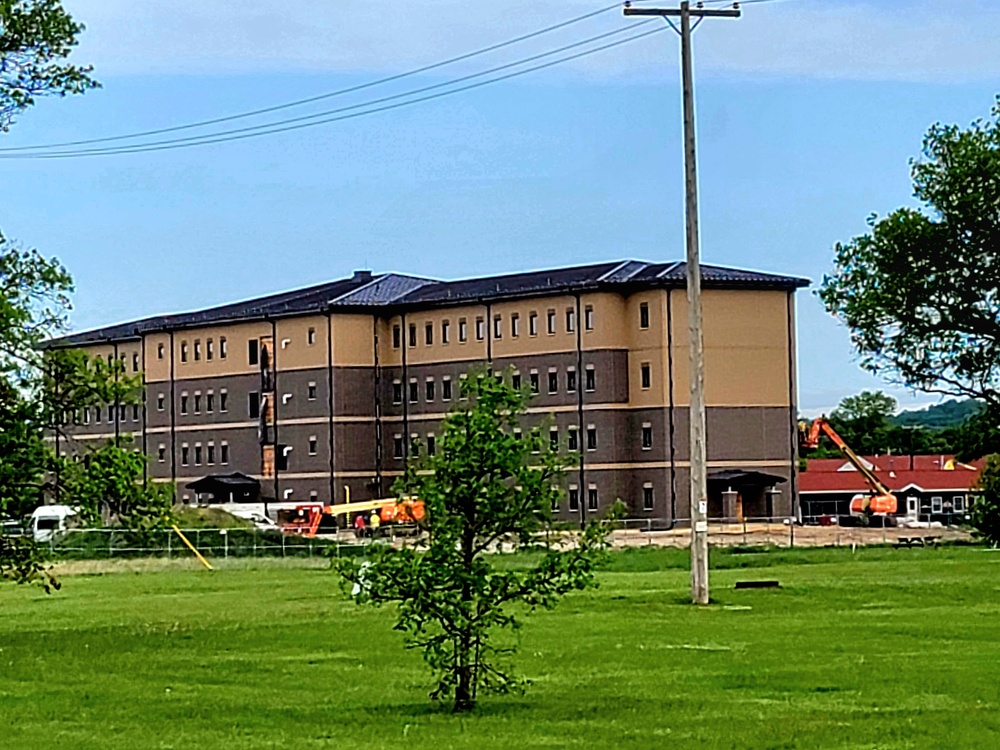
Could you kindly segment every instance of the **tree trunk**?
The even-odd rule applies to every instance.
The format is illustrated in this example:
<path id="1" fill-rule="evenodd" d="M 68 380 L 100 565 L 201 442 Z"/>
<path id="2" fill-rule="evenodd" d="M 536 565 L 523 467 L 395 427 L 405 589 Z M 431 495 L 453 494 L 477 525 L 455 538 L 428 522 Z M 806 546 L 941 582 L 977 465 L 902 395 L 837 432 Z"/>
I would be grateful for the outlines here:
<path id="1" fill-rule="evenodd" d="M 470 662 L 472 649 L 471 627 L 472 601 L 472 592 L 471 579 L 475 547 L 475 502 L 467 499 L 464 510 L 464 526 L 461 543 L 464 568 L 464 579 L 461 595 L 465 619 L 459 637 L 456 669 L 458 678 L 455 693 L 454 712 L 470 711 L 475 705 L 474 667 Z"/>

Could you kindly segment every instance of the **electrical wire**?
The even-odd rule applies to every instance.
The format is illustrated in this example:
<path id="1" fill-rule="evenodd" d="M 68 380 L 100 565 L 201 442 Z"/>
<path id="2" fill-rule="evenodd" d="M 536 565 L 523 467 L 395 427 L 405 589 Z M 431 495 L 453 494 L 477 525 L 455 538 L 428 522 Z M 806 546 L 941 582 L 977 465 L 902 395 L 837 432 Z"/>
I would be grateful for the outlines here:
<path id="1" fill-rule="evenodd" d="M 0 154 L 0 159 L 53 159 L 153 152 L 235 141 L 298 130 L 383 112 L 441 98 L 520 76 L 604 51 L 665 31 L 666 27 L 658 27 L 651 30 L 541 64 L 456 88 L 400 102 L 326 118 L 275 127 L 276 123 L 259 127 L 253 132 L 243 132 L 227 135 L 218 134 L 201 136 L 201 140 L 184 139 L 182 143 L 153 143 L 102 149 L 34 153 Z M 485 73 L 523 64 L 528 61 L 552 54 L 544 53 L 524 60 L 506 65 Z M 481 73 L 423 89 L 436 88 L 483 75 Z M 392 97 L 411 96 L 417 92 L 410 92 Z M 375 101 L 353 107 L 370 107 Z M 582 42 L 567 46 L 568 49 L 589 42 Z M 603 38 L 610 35 L 605 34 L 598 37 Z"/>

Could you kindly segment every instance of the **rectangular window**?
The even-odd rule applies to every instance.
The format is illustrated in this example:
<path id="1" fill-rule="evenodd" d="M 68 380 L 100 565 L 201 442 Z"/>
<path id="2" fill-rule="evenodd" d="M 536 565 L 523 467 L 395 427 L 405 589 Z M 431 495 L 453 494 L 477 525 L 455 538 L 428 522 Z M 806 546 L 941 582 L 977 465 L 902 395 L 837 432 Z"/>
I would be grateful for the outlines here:
<path id="1" fill-rule="evenodd" d="M 206 393 L 205 402 L 206 412 L 210 413 L 214 411 L 214 403 L 215 399 L 213 390 Z"/>
<path id="2" fill-rule="evenodd" d="M 307 331 L 307 345 L 311 346 L 315 345 L 316 341 L 316 329 L 313 327 L 309 327 Z"/>
<path id="3" fill-rule="evenodd" d="M 418 399 L 418 383 L 416 378 L 412 378 L 409 383 L 409 403 L 417 403 Z"/>
<path id="4" fill-rule="evenodd" d="M 653 439 L 652 425 L 647 423 L 642 425 L 641 438 L 641 446 L 643 450 L 648 450 L 652 449 Z"/>
<path id="5" fill-rule="evenodd" d="M 538 316 L 537 312 L 533 311 L 529 313 L 529 336 L 537 336 L 538 330 Z"/>
<path id="6" fill-rule="evenodd" d="M 212 338 L 208 338 L 206 341 L 206 359 L 210 361 L 213 359 L 214 353 L 214 342 Z"/>
<path id="7" fill-rule="evenodd" d="M 248 363 L 251 365 L 259 365 L 259 342 L 255 339 L 248 340 Z"/>
<path id="8" fill-rule="evenodd" d="M 554 369 L 550 369 L 548 373 L 548 391 L 551 395 L 558 391 L 558 372 Z"/>
<path id="9" fill-rule="evenodd" d="M 652 511 L 654 508 L 654 499 L 653 488 L 651 484 L 645 484 L 643 487 L 643 509 L 646 511 Z"/>
<path id="10" fill-rule="evenodd" d="M 435 382 L 433 378 L 428 378 L 425 382 L 425 395 L 426 401 L 431 402 L 435 401 Z"/>
<path id="11" fill-rule="evenodd" d="M 199 467 L 202 463 L 202 459 L 203 455 L 202 446 L 199 442 L 195 446 L 195 465 Z"/>
<path id="12" fill-rule="evenodd" d="M 513 428 L 513 436 L 516 441 L 522 440 L 523 434 L 521 428 Z"/>
<path id="13" fill-rule="evenodd" d="M 221 389 L 219 396 L 219 412 L 227 412 L 228 408 L 228 393 L 226 389 Z"/>
<path id="14" fill-rule="evenodd" d="M 219 355 L 220 359 L 226 359 L 227 355 L 227 341 L 226 337 L 219 337 Z"/>
<path id="15" fill-rule="evenodd" d="M 307 386 L 307 399 L 311 401 L 316 400 L 317 396 L 317 385 L 315 381 L 310 381 Z"/>
<path id="16" fill-rule="evenodd" d="M 116 411 L 113 405 L 108 405 L 107 410 L 107 422 L 110 424 L 115 422 Z"/>
<path id="17" fill-rule="evenodd" d="M 932 496 L 931 501 L 931 507 L 932 513 L 936 514 L 940 514 L 942 512 L 943 504 L 943 498 L 940 496 Z"/>
<path id="18" fill-rule="evenodd" d="M 211 442 L 207 444 L 207 464 L 211 465 L 215 464 L 215 444 Z"/>
<path id="19" fill-rule="evenodd" d="M 575 369 L 571 367 L 567 371 L 567 376 L 566 380 L 567 384 L 567 392 L 571 393 L 577 391 L 577 373 Z"/>
<path id="20" fill-rule="evenodd" d="M 429 346 L 433 345 L 433 341 L 434 327 L 432 323 L 426 323 L 425 326 L 425 345 Z"/>
<path id="21" fill-rule="evenodd" d="M 510 318 L 511 324 L 511 335 L 513 339 L 519 336 L 519 315 L 516 313 L 512 313 Z"/>
<path id="22" fill-rule="evenodd" d="M 159 463 L 164 463 L 166 456 L 166 446 L 163 444 L 159 444 L 157 450 L 157 459 Z"/>
<path id="23" fill-rule="evenodd" d="M 186 443 L 182 444 L 181 451 L 181 463 L 184 467 L 189 465 L 189 447 Z"/>
<path id="24" fill-rule="evenodd" d="M 650 325 L 649 307 L 648 303 L 644 302 L 640 304 L 639 314 L 640 318 L 639 325 L 641 329 L 648 329 Z"/>
<path id="25" fill-rule="evenodd" d="M 186 341 L 181 341 L 181 351 L 180 349 L 181 356 L 181 362 L 185 364 L 188 360 L 188 345 Z"/>
<path id="26" fill-rule="evenodd" d="M 559 447 L 559 435 L 558 428 L 552 427 L 554 428 L 550 428 L 550 439 L 549 446 L 551 451 L 557 451 Z"/>
<path id="27" fill-rule="evenodd" d="M 459 396 L 460 400 L 465 400 L 468 398 L 467 377 L 466 373 L 459 376 Z"/>
<path id="28" fill-rule="evenodd" d="M 392 395 L 393 404 L 401 404 L 403 399 L 403 389 L 402 382 L 398 380 L 394 380 L 393 383 L 393 397 Z"/>
<path id="29" fill-rule="evenodd" d="M 593 511 L 597 511 L 599 506 L 598 501 L 598 491 L 596 485 L 590 485 L 588 488 L 588 510 Z"/>
<path id="30" fill-rule="evenodd" d="M 565 317 L 566 319 L 566 332 L 574 332 L 576 323 L 575 316 L 575 310 L 572 308 L 567 308 Z"/>
<path id="31" fill-rule="evenodd" d="M 585 374 L 586 379 L 585 384 L 585 390 L 588 392 L 592 392 L 596 390 L 596 373 L 593 365 L 588 365 Z"/>
<path id="32" fill-rule="evenodd" d="M 511 385 L 514 390 L 520 390 L 522 386 L 521 376 L 519 372 L 513 372 L 511 378 Z"/>
<path id="33" fill-rule="evenodd" d="M 123 423 L 126 419 L 126 406 L 121 403 L 118 407 L 118 421 Z"/>
<path id="34" fill-rule="evenodd" d="M 97 424 L 101 422 L 101 407 L 94 407 L 94 423 Z"/>
<path id="35" fill-rule="evenodd" d="M 530 389 L 532 394 L 538 394 L 540 391 L 539 376 L 538 371 L 534 370 L 530 372 Z"/>
<path id="36" fill-rule="evenodd" d="M 953 496 L 953 507 L 955 512 L 964 512 L 965 508 L 965 500 L 964 496 L 960 495 Z"/>
<path id="37" fill-rule="evenodd" d="M 482 316 L 476 318 L 476 340 L 480 341 L 484 340 L 485 336 L 485 322 Z"/>
<path id="38" fill-rule="evenodd" d="M 392 336 L 393 346 L 394 349 L 399 349 L 401 345 L 401 329 L 398 324 L 393 326 Z"/>
<path id="39" fill-rule="evenodd" d="M 140 406 L 137 404 L 132 404 L 132 420 L 138 422 L 140 419 Z"/>
<path id="40" fill-rule="evenodd" d="M 579 432 L 577 427 L 573 426 L 568 428 L 568 451 L 578 451 L 579 447 Z"/>
<path id="41" fill-rule="evenodd" d="M 579 511 L 579 490 L 575 485 L 571 485 L 568 490 L 568 505 L 570 511 Z"/>
<path id="42" fill-rule="evenodd" d="M 201 392 L 195 392 L 194 397 L 194 414 L 201 414 Z"/>
<path id="43" fill-rule="evenodd" d="M 133 353 L 132 358 L 132 372 L 134 373 L 139 371 L 139 353 Z"/>
<path id="44" fill-rule="evenodd" d="M 597 449 L 597 428 L 593 425 L 588 425 L 587 430 L 587 451 L 593 451 Z"/>
<path id="45" fill-rule="evenodd" d="M 308 452 L 311 457 L 317 455 L 318 447 L 318 441 L 317 436 L 313 435 L 309 436 L 308 443 Z"/>
<path id="46" fill-rule="evenodd" d="M 502 316 L 498 314 L 494 316 L 493 323 L 493 339 L 502 339 Z"/>
<path id="47" fill-rule="evenodd" d="M 227 442 L 222 442 L 220 446 L 220 460 L 221 464 L 226 465 L 229 463 L 229 446 Z"/>
<path id="48" fill-rule="evenodd" d="M 201 357 L 201 342 L 199 338 L 194 341 L 194 361 L 200 361 Z"/>
<path id="49" fill-rule="evenodd" d="M 551 335 L 556 333 L 556 311 L 551 309 L 547 311 L 547 333 Z"/>
<path id="50" fill-rule="evenodd" d="M 586 305 L 584 311 L 584 324 L 585 330 L 590 331 L 594 330 L 594 308 L 590 305 Z"/>
<path id="51" fill-rule="evenodd" d="M 89 408 L 82 408 L 82 420 L 85 425 L 90 423 L 90 415 L 91 413 Z"/>
<path id="52" fill-rule="evenodd" d="M 441 326 L 441 341 L 442 345 L 447 345 L 450 341 L 450 322 L 447 320 L 443 320 Z"/>
<path id="53" fill-rule="evenodd" d="M 183 416 L 188 414 L 188 393 L 182 393 L 181 396 L 180 412 Z"/>
<path id="54" fill-rule="evenodd" d="M 409 447 L 410 455 L 415 458 L 419 456 L 419 437 L 416 433 L 412 434 L 411 433 Z"/>
<path id="55" fill-rule="evenodd" d="M 450 377 L 445 376 L 442 381 L 442 399 L 446 401 L 450 401 L 452 397 L 452 385 Z"/>
<path id="56" fill-rule="evenodd" d="M 165 396 L 162 392 L 157 395 L 157 411 L 164 411 L 165 407 Z"/>
<path id="57" fill-rule="evenodd" d="M 163 360 L 165 355 L 165 347 L 163 343 L 159 343 L 157 346 L 157 360 Z"/>
<path id="58" fill-rule="evenodd" d="M 434 456 L 436 453 L 436 441 L 434 433 L 428 433 L 426 437 L 427 454 L 430 456 Z"/>
<path id="59" fill-rule="evenodd" d="M 252 391 L 248 393 L 248 413 L 249 417 L 255 419 L 260 417 L 260 396 L 258 392 Z"/>
<path id="60" fill-rule="evenodd" d="M 465 343 L 467 340 L 467 322 L 465 318 L 460 318 L 458 324 L 458 334 L 460 343 Z"/>
<path id="61" fill-rule="evenodd" d="M 417 343 L 417 328 L 415 324 L 410 324 L 408 328 L 408 344 L 410 348 L 416 347 Z"/>
<path id="62" fill-rule="evenodd" d="M 649 363 L 642 363 L 640 368 L 641 372 L 641 387 L 648 390 L 651 386 L 651 369 Z"/>
<path id="63" fill-rule="evenodd" d="M 393 454 L 395 459 L 403 459 L 403 454 L 404 446 L 403 439 L 401 435 L 395 435 L 393 441 Z"/>

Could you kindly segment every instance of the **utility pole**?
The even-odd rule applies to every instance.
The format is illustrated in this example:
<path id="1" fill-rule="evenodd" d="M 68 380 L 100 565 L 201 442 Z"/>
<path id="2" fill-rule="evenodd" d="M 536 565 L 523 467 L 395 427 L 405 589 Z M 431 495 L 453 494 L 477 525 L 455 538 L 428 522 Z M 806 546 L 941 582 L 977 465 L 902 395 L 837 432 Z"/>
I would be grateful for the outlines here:
<path id="1" fill-rule="evenodd" d="M 682 76 L 686 203 L 686 261 L 689 339 L 690 399 L 690 479 L 691 537 L 691 579 L 692 599 L 696 604 L 707 605 L 709 601 L 708 531 L 707 516 L 706 423 L 705 411 L 703 338 L 700 260 L 698 224 L 696 153 L 691 34 L 694 28 L 706 17 L 740 17 L 737 2 L 732 9 L 704 9 L 700 4 L 693 10 L 687 0 L 683 0 L 677 9 L 632 8 L 626 1 L 623 13 L 627 16 L 661 16 L 680 35 Z M 673 22 L 672 17 L 680 17 L 680 28 Z M 692 26 L 692 17 L 697 19 Z"/>

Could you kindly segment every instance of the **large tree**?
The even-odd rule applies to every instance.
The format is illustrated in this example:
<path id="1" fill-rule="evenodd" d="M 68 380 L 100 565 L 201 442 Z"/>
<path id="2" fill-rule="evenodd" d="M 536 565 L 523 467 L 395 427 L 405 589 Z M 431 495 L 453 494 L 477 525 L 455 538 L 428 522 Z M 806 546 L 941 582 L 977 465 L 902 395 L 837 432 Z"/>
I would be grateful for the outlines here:
<path id="1" fill-rule="evenodd" d="M 34 103 L 38 96 L 76 94 L 98 85 L 90 76 L 92 68 L 67 63 L 66 59 L 76 44 L 84 26 L 73 19 L 63 7 L 60 0 L 0 0 L 0 131 L 8 130 L 15 116 Z"/>
<path id="2" fill-rule="evenodd" d="M 537 429 L 515 432 L 530 397 L 489 373 L 473 374 L 465 382 L 462 401 L 445 419 L 435 453 L 410 462 L 396 489 L 399 495 L 422 499 L 427 514 L 421 522 L 428 535 L 425 549 L 373 545 L 365 562 L 342 558 L 338 567 L 362 603 L 399 605 L 396 629 L 407 633 L 408 647 L 419 648 L 438 680 L 433 699 L 453 697 L 455 711 L 469 710 L 475 705 L 479 691 L 505 692 L 521 685 L 500 661 L 514 651 L 512 644 L 501 647 L 495 642 L 496 631 L 517 629 L 518 615 L 538 607 L 553 607 L 562 594 L 591 585 L 605 540 L 605 530 L 595 522 L 566 547 L 542 552 L 533 566 L 498 565 L 497 549 L 535 550 L 561 495 L 560 485 L 568 462 Z"/>

